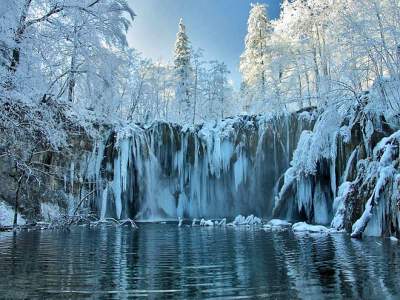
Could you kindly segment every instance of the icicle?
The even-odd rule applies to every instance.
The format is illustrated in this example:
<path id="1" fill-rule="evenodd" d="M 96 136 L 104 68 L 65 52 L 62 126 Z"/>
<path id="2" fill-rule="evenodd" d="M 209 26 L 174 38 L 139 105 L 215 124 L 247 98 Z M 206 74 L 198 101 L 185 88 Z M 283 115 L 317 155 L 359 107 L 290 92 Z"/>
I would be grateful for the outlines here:
<path id="1" fill-rule="evenodd" d="M 215 219 L 225 216 L 232 217 L 238 213 L 251 211 L 267 218 L 273 205 L 268 201 L 274 201 L 273 185 L 268 180 L 275 180 L 285 172 L 286 153 L 280 154 L 294 148 L 295 138 L 291 137 L 292 133 L 287 118 L 275 126 L 283 134 L 279 141 L 265 140 L 271 137 L 271 123 L 276 120 L 263 117 L 258 118 L 238 117 L 194 128 L 182 128 L 174 124 L 156 123 L 145 128 L 133 125 L 122 129 L 117 135 L 116 151 L 118 156 L 113 157 L 113 163 L 107 162 L 107 174 L 113 171 L 113 179 L 108 188 L 108 194 L 113 195 L 113 209 L 118 217 L 125 216 L 148 220 L 171 219 L 186 216 L 192 218 L 204 216 Z M 94 173 L 100 174 L 101 158 L 104 151 L 99 145 Z M 139 211 L 135 217 L 127 209 L 132 206 L 124 201 L 134 201 Z M 103 198 L 98 203 L 99 210 L 103 210 Z M 133 191 L 134 197 L 127 195 L 127 191 Z M 98 194 L 106 194 L 101 189 Z"/>

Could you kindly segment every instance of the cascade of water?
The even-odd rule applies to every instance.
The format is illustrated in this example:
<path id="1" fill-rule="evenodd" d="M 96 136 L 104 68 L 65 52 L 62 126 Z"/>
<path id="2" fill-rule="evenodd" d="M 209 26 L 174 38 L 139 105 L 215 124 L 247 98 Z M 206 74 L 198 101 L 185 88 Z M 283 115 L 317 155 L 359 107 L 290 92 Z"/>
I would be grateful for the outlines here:
<path id="1" fill-rule="evenodd" d="M 227 119 L 217 123 L 210 123 L 191 128 L 183 128 L 177 125 L 159 122 L 147 128 L 133 126 L 116 133 L 115 150 L 107 153 L 100 164 L 98 155 L 105 152 L 105 145 L 98 146 L 90 174 L 99 182 L 99 178 L 110 183 L 99 189 L 99 198 L 98 209 L 101 213 L 101 217 L 128 217 L 149 220 L 160 219 L 233 217 L 241 213 L 248 215 L 252 214 L 265 217 L 270 216 L 274 202 L 274 190 L 275 184 L 289 166 L 288 163 L 292 157 L 291 149 L 295 149 L 302 129 L 312 129 L 312 121 L 285 115 L 273 119 L 265 117 L 242 117 Z M 104 161 L 111 162 L 108 166 L 111 176 L 104 176 L 104 171 L 100 170 L 100 165 L 107 165 Z M 298 122 L 294 127 L 293 120 Z"/>

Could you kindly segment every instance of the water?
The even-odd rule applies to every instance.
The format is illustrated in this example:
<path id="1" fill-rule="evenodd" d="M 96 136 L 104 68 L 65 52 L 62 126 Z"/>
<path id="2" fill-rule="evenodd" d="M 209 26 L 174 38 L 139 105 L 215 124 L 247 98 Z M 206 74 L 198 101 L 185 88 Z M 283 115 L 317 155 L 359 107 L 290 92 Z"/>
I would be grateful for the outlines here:
<path id="1" fill-rule="evenodd" d="M 248 298 L 333 299 L 354 297 L 359 299 L 382 298 L 396 298 L 400 293 L 400 248 L 398 244 L 387 239 L 366 239 L 362 241 L 353 240 L 342 234 L 327 236 L 297 236 L 290 232 L 273 233 L 255 229 L 214 228 L 186 227 L 179 228 L 175 225 L 142 224 L 137 232 L 127 228 L 108 228 L 90 229 L 82 227 L 66 231 L 38 231 L 0 234 L 0 298 L 25 299 L 45 298 L 68 299 L 119 299 L 143 297 L 156 299 L 163 298 Z"/>

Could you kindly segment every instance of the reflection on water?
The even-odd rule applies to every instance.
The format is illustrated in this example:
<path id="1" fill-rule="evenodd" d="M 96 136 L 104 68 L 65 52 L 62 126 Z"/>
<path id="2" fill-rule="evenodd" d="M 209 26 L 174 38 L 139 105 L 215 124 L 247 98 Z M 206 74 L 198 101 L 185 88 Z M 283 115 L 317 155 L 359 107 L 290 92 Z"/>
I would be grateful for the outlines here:
<path id="1" fill-rule="evenodd" d="M 108 228 L 96 229 L 76 228 L 68 232 L 42 231 L 0 234 L 0 298 L 95 298 L 118 299 L 142 297 L 159 298 L 186 298 L 245 297 L 306 299 L 337 298 L 394 298 L 400 294 L 400 252 L 398 244 L 382 239 L 351 240 L 345 235 L 317 236 L 297 236 L 289 232 L 275 233 L 249 229 L 184 227 L 179 228 L 175 225 L 145 224 L 137 231 L 121 228 Z"/>

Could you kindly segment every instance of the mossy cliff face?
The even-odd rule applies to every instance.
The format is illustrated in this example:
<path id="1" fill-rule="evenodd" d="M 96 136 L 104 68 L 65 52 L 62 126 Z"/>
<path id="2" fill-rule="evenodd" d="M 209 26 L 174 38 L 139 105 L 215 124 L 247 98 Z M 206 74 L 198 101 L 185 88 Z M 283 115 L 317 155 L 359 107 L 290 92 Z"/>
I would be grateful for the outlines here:
<path id="1" fill-rule="evenodd" d="M 86 134 L 82 132 L 70 137 L 68 142 L 70 146 L 66 149 L 61 150 L 57 152 L 44 149 L 37 152 L 32 158 L 26 168 L 32 172 L 27 176 L 25 175 L 21 181 L 18 202 L 18 211 L 22 214 L 25 219 L 35 221 L 48 219 L 49 216 L 44 212 L 43 205 L 48 205 L 54 208 L 52 218 L 58 214 L 70 214 L 74 212 L 80 200 L 92 191 L 96 189 L 96 183 L 88 180 L 87 175 L 89 171 L 89 167 L 88 163 L 92 154 L 94 143 L 92 139 Z M 0 161 L 0 201 L 3 201 L 13 208 L 15 207 L 16 192 L 18 188 L 18 179 L 22 176 L 15 167 L 15 162 L 11 161 L 8 157 L 2 157 Z M 95 203 L 96 194 L 92 193 L 83 203 L 81 212 L 89 213 L 90 209 L 90 202 Z"/>

